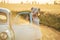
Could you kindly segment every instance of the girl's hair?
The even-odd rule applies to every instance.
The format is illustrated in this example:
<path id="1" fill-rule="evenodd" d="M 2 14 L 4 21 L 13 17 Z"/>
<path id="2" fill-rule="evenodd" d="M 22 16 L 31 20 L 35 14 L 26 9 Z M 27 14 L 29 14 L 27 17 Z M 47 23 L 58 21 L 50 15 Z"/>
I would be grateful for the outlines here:
<path id="1" fill-rule="evenodd" d="M 35 13 L 40 12 L 40 8 L 36 8 L 32 7 L 31 10 L 31 12 Z"/>

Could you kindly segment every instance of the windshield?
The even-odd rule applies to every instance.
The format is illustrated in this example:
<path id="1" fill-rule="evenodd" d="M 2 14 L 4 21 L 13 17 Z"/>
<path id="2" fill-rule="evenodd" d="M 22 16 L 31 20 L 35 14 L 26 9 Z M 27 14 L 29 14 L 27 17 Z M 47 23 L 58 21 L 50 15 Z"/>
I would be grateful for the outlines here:
<path id="1" fill-rule="evenodd" d="M 5 13 L 1 12 L 0 13 L 0 24 L 3 24 L 7 22 L 7 15 Z"/>

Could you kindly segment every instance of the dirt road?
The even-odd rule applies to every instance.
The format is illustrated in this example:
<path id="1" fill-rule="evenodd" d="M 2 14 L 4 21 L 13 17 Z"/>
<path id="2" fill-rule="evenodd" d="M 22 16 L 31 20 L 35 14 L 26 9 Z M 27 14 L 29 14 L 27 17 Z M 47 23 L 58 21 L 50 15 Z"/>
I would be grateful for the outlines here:
<path id="1" fill-rule="evenodd" d="M 49 27 L 48 26 L 40 25 L 42 34 L 42 39 L 40 40 L 60 40 L 60 32 L 56 31 L 56 30 Z"/>

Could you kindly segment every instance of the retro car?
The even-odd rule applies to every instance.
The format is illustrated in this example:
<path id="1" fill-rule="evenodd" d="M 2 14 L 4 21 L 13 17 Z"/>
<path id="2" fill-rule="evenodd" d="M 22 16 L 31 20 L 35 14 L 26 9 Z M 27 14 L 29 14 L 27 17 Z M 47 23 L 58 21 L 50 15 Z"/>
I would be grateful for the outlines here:
<path id="1" fill-rule="evenodd" d="M 11 20 L 10 13 L 11 13 L 10 10 L 9 10 L 5 8 L 0 8 L 0 40 L 40 40 L 42 36 L 41 35 L 40 27 L 37 25 L 33 24 L 32 18 L 32 14 L 29 12 L 21 12 L 17 13 L 17 14 L 14 19 L 13 22 L 13 24 L 11 24 L 10 18 Z"/>

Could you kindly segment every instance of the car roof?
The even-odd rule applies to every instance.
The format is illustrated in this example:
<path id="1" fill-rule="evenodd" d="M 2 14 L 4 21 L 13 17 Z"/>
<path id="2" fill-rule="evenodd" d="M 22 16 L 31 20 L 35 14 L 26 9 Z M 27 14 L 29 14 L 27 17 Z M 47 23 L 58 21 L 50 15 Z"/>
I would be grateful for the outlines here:
<path id="1" fill-rule="evenodd" d="M 20 11 L 22 12 L 18 12 L 18 14 L 30 14 L 32 12 L 28 11 Z"/>
<path id="2" fill-rule="evenodd" d="M 6 8 L 0 8 L 0 12 L 3 12 L 7 14 L 8 13 L 9 15 L 10 11 L 10 10 Z"/>

